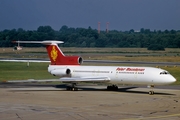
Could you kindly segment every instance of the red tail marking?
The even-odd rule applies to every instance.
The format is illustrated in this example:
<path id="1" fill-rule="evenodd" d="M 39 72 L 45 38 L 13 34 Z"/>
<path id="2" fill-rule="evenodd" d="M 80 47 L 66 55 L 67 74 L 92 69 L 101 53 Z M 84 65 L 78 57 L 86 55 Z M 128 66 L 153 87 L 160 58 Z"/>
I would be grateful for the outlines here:
<path id="1" fill-rule="evenodd" d="M 57 45 L 46 45 L 46 47 L 51 63 L 51 65 L 80 65 L 79 61 L 77 60 L 79 60 L 79 56 L 65 56 Z"/>

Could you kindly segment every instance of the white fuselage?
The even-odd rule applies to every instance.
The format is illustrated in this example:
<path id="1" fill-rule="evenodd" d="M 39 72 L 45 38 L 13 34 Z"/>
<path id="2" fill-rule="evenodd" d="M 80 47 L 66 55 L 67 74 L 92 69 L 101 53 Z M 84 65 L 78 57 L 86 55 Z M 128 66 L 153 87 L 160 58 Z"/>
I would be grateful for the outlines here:
<path id="1" fill-rule="evenodd" d="M 99 77 L 105 77 L 105 76 L 110 78 L 110 83 L 117 84 L 117 83 L 124 84 L 134 84 L 153 85 L 163 85 L 172 83 L 176 81 L 176 79 L 170 74 L 165 70 L 159 68 L 147 67 L 140 67 L 122 66 L 72 66 L 66 65 L 68 66 L 62 65 L 49 65 L 48 70 L 51 74 L 58 76 L 60 76 L 60 77 L 66 74 L 65 70 L 66 71 L 68 68 L 70 71 L 70 76 L 68 77 L 84 77 L 88 76 Z"/>

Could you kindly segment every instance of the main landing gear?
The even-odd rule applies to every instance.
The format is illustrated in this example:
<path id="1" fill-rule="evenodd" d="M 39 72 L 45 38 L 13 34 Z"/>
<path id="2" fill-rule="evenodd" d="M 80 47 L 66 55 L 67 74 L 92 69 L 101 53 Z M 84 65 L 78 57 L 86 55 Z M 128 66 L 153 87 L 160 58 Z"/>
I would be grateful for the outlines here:
<path id="1" fill-rule="evenodd" d="M 118 86 L 114 85 L 110 85 L 112 86 L 107 86 L 107 90 L 112 91 L 117 91 L 118 90 Z"/>
<path id="2" fill-rule="evenodd" d="M 149 91 L 149 95 L 154 95 L 154 90 L 153 92 L 154 85 L 149 85 L 151 86 L 147 86 L 152 90 Z"/>
<path id="3" fill-rule="evenodd" d="M 74 86 L 76 86 L 76 83 L 72 83 L 72 86 L 67 86 L 66 89 L 68 91 L 78 91 L 78 88 Z"/>

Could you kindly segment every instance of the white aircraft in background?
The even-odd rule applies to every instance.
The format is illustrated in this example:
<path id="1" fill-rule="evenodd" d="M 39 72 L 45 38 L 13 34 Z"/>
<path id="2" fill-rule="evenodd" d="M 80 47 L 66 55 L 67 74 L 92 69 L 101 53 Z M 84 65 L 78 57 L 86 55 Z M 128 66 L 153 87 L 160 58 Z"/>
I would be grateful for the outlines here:
<path id="1" fill-rule="evenodd" d="M 45 45 L 50 59 L 51 63 L 48 67 L 48 72 L 51 74 L 55 76 L 59 76 L 61 78 L 57 80 L 27 80 L 27 82 L 40 82 L 59 81 L 65 83 L 71 83 L 71 86 L 67 86 L 67 90 L 73 90 L 71 91 L 78 90 L 76 86 L 78 82 L 103 82 L 110 83 L 113 85 L 107 87 L 108 90 L 118 90 L 118 87 L 114 84 L 132 84 L 147 85 L 151 87 L 152 88 L 156 85 L 163 85 L 170 84 L 176 81 L 176 79 L 167 71 L 159 68 L 149 67 L 144 67 L 122 66 L 82 66 L 83 60 L 81 57 L 77 56 L 65 56 L 61 50 L 58 46 L 58 44 L 63 43 L 62 41 L 15 41 L 18 43 L 40 43 Z M 148 91 L 150 95 L 154 94 L 153 88 L 152 90 Z M 15 81 L 7 81 L 10 82 L 17 82 Z M 16 81 L 19 82 L 25 82 L 23 81 Z"/>
<path id="2" fill-rule="evenodd" d="M 19 43 L 18 41 L 18 46 L 16 46 L 15 45 L 14 50 L 19 50 L 17 51 L 22 50 L 22 48 Z"/>

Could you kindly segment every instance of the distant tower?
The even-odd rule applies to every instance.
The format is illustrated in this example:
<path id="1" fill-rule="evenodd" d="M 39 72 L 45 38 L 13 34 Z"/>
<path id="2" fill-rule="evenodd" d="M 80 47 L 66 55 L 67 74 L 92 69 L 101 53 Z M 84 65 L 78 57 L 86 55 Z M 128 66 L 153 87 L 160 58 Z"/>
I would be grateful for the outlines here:
<path id="1" fill-rule="evenodd" d="M 109 22 L 107 22 L 106 25 L 106 33 L 110 32 L 109 31 Z"/>
<path id="2" fill-rule="evenodd" d="M 98 32 L 100 35 L 100 22 L 98 22 Z"/>

